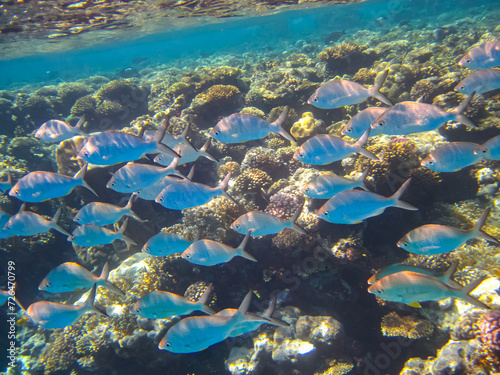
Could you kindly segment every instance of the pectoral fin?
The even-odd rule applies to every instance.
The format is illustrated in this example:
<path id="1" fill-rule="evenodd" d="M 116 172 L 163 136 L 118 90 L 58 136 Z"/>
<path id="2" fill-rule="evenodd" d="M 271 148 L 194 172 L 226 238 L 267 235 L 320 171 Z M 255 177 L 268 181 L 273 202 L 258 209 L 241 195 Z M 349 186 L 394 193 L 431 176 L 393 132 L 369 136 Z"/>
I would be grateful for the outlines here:
<path id="1" fill-rule="evenodd" d="M 407 305 L 415 308 L 419 308 L 423 307 L 418 303 L 420 302 L 411 302 L 413 303 L 408 303 Z"/>

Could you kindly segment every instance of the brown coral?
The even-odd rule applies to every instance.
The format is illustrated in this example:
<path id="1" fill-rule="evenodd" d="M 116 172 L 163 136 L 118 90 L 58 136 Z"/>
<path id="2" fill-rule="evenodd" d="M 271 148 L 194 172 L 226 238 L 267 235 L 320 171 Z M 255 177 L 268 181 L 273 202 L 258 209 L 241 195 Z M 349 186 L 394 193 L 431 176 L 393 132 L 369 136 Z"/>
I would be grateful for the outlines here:
<path id="1" fill-rule="evenodd" d="M 263 189 L 265 190 L 271 186 L 272 180 L 270 176 L 265 172 L 261 170 L 256 168 L 252 168 L 245 171 L 239 176 L 236 179 L 233 186 L 233 190 L 238 193 L 257 192 Z"/>
<path id="2" fill-rule="evenodd" d="M 383 335 L 390 337 L 398 336 L 413 339 L 417 339 L 430 336 L 435 328 L 432 323 L 426 320 L 410 316 L 401 317 L 396 312 L 392 312 L 382 317 L 381 330 Z"/>
<path id="3" fill-rule="evenodd" d="M 195 113 L 200 113 L 210 108 L 217 108 L 229 106 L 234 106 L 238 101 L 239 96 L 241 92 L 237 87 L 230 85 L 214 85 L 209 88 L 205 91 L 197 95 L 193 100 L 191 107 Z"/>

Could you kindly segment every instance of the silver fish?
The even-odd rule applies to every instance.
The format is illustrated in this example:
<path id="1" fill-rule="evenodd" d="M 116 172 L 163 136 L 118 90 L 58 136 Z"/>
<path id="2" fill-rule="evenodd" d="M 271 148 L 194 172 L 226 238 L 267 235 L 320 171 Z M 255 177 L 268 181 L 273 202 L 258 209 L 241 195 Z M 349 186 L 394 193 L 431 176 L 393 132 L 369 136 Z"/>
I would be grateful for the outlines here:
<path id="1" fill-rule="evenodd" d="M 360 139 L 354 144 L 349 143 L 338 137 L 329 135 L 317 135 L 309 139 L 298 148 L 293 155 L 293 158 L 306 164 L 317 165 L 326 165 L 343 159 L 353 153 L 358 153 L 373 160 L 379 160 L 375 155 L 362 147 L 366 142 L 370 133 L 370 129 L 368 129 Z"/>
<path id="2" fill-rule="evenodd" d="M 373 130 L 377 129 L 385 134 L 392 135 L 405 135 L 413 133 L 435 130 L 444 124 L 449 121 L 456 121 L 473 128 L 477 126 L 466 117 L 462 113 L 472 98 L 474 94 L 472 93 L 458 106 L 454 109 L 449 111 L 445 111 L 440 108 L 433 105 L 417 102 L 401 102 L 390 108 L 370 125 Z"/>
<path id="3" fill-rule="evenodd" d="M 200 157 L 204 157 L 215 162 L 219 162 L 214 157 L 207 152 L 209 146 L 211 141 L 211 137 L 208 137 L 204 145 L 198 150 L 190 144 L 180 143 L 174 146 L 173 150 L 179 154 L 180 156 L 178 164 L 181 165 L 190 163 L 195 161 Z M 166 166 L 171 163 L 173 159 L 171 156 L 160 153 L 154 158 L 154 162 Z"/>
<path id="4" fill-rule="evenodd" d="M 489 160 L 500 160 L 500 135 L 492 138 L 487 141 L 481 145 L 477 147 L 474 153 L 482 156 L 482 158 Z"/>
<path id="5" fill-rule="evenodd" d="M 359 112 L 354 116 L 350 119 L 341 132 L 344 136 L 348 136 L 352 138 L 358 139 L 370 128 L 371 124 L 385 112 L 389 108 L 377 107 L 370 107 Z M 370 131 L 370 136 L 381 134 L 381 129 L 374 129 Z"/>
<path id="6" fill-rule="evenodd" d="M 149 187 L 140 190 L 133 193 L 135 195 L 139 197 L 144 200 L 154 201 L 161 191 L 171 184 L 177 183 L 183 180 L 175 177 L 167 176 L 155 184 Z"/>
<path id="7" fill-rule="evenodd" d="M 177 210 L 198 206 L 208 203 L 212 198 L 221 195 L 232 202 L 237 205 L 233 198 L 226 192 L 231 175 L 230 171 L 222 181 L 219 186 L 213 188 L 206 185 L 185 180 L 174 184 L 170 184 L 162 190 L 155 200 L 158 203 L 167 208 Z"/>
<path id="8" fill-rule="evenodd" d="M 197 241 L 190 245 L 181 255 L 182 258 L 194 264 L 206 266 L 210 266 L 228 262 L 234 257 L 239 256 L 255 262 L 258 260 L 245 251 L 245 247 L 250 237 L 251 231 L 249 231 L 238 247 L 234 248 L 216 241 L 205 239 Z"/>
<path id="9" fill-rule="evenodd" d="M 187 315 L 195 311 L 201 311 L 213 316 L 216 312 L 207 305 L 211 293 L 213 288 L 210 284 L 198 301 L 192 301 L 179 295 L 173 293 L 162 291 L 154 291 L 139 299 L 133 306 L 131 312 L 143 318 L 152 319 L 163 319 L 174 316 Z"/>
<path id="10" fill-rule="evenodd" d="M 2 229 L 7 232 L 12 236 L 29 236 L 47 232 L 48 230 L 52 229 L 56 230 L 65 235 L 70 236 L 71 234 L 63 228 L 57 224 L 63 208 L 59 208 L 51 221 L 44 218 L 44 217 L 33 212 L 25 211 L 25 204 L 24 202 L 18 213 L 12 216 Z"/>
<path id="11" fill-rule="evenodd" d="M 0 181 L 0 190 L 1 192 L 5 192 L 11 189 L 13 185 L 13 183 L 12 174 L 10 170 L 8 172 L 8 177 L 6 181 Z"/>
<path id="12" fill-rule="evenodd" d="M 117 294 L 124 296 L 125 294 L 116 286 L 107 280 L 109 275 L 109 264 L 106 262 L 99 277 L 96 276 L 92 273 L 78 264 L 73 262 L 67 262 L 58 266 L 49 272 L 39 285 L 38 289 L 50 293 L 61 293 L 74 291 L 80 289 L 90 289 L 95 283 L 95 285 L 104 287 Z"/>
<path id="13" fill-rule="evenodd" d="M 92 224 L 102 226 L 113 224 L 120 220 L 124 216 L 130 216 L 138 220 L 140 220 L 132 210 L 132 203 L 135 195 L 132 194 L 129 199 L 127 204 L 123 207 L 120 207 L 112 204 L 99 202 L 92 202 L 86 205 L 79 210 L 73 219 L 76 222 L 81 225 L 86 224 Z"/>
<path id="14" fill-rule="evenodd" d="M 318 217 L 328 222 L 338 224 L 354 224 L 359 223 L 368 218 L 380 215 L 389 207 L 396 207 L 408 210 L 417 210 L 417 208 L 410 204 L 399 200 L 408 187 L 411 179 L 408 179 L 399 189 L 399 190 L 390 197 L 384 197 L 375 193 L 361 190 L 350 190 L 339 193 L 330 199 L 321 207 L 317 213 Z"/>
<path id="15" fill-rule="evenodd" d="M 301 188 L 301 192 L 308 197 L 318 199 L 328 199 L 343 191 L 350 190 L 356 188 L 360 188 L 367 190 L 365 183 L 366 178 L 369 172 L 368 168 L 357 180 L 353 180 L 332 174 L 322 174 L 314 178 Z"/>
<path id="16" fill-rule="evenodd" d="M 45 200 L 66 196 L 77 186 L 83 186 L 89 190 L 97 196 L 97 193 L 84 181 L 84 177 L 87 170 L 87 164 L 85 164 L 75 176 L 71 177 L 56 173 L 41 171 L 32 172 L 26 175 L 19 180 L 10 191 L 9 195 L 17 198 L 25 202 L 41 202 Z"/>
<path id="17" fill-rule="evenodd" d="M 186 138 L 189 131 L 189 125 L 187 125 L 181 134 L 182 135 L 176 136 L 171 134 L 166 131 L 160 143 L 162 143 L 172 149 L 177 145 L 182 143 L 188 146 L 193 147 Z M 156 132 L 152 131 L 145 131 L 142 138 L 147 141 L 151 141 L 155 138 Z M 169 118 L 164 119 L 160 125 L 160 127 L 165 127 L 167 130 L 169 122 Z"/>
<path id="18" fill-rule="evenodd" d="M 475 92 L 479 95 L 500 88 L 500 69 L 485 69 L 474 72 L 461 81 L 454 89 L 456 91 L 466 95 L 470 95 L 471 93 Z"/>
<path id="19" fill-rule="evenodd" d="M 137 160 L 146 154 L 152 154 L 161 152 L 174 157 L 180 156 L 169 148 L 160 142 L 166 130 L 166 126 L 160 126 L 154 139 L 150 141 L 143 140 L 143 139 L 134 135 L 122 132 L 111 131 L 107 131 L 91 136 L 79 153 L 79 157 L 84 160 L 95 165 L 112 165 L 117 163 Z"/>
<path id="20" fill-rule="evenodd" d="M 77 227 L 68 238 L 68 240 L 78 246 L 87 247 L 109 244 L 116 240 L 121 240 L 129 244 L 138 245 L 135 241 L 124 235 L 125 230 L 129 219 L 127 218 L 118 232 L 113 231 L 106 228 L 91 224 L 87 224 Z"/>
<path id="21" fill-rule="evenodd" d="M 297 224 L 295 222 L 300 215 L 302 208 L 301 206 L 289 221 L 283 221 L 272 215 L 264 212 L 252 211 L 242 215 L 231 224 L 230 228 L 241 234 L 246 234 L 250 231 L 252 236 L 258 236 L 271 234 L 275 234 L 286 228 L 290 228 L 301 234 L 306 234 L 305 230 Z"/>
<path id="22" fill-rule="evenodd" d="M 382 87 L 389 72 L 387 69 L 376 81 L 372 87 L 366 88 L 358 83 L 344 80 L 330 80 L 318 88 L 311 96 L 308 100 L 307 103 L 321 109 L 331 109 L 349 105 L 359 104 L 365 101 L 370 97 L 374 97 L 387 105 L 392 106 L 392 104 L 388 98 L 380 92 L 381 87 Z"/>
<path id="23" fill-rule="evenodd" d="M 478 146 L 477 144 L 469 142 L 452 142 L 441 146 L 431 152 L 420 164 L 436 172 L 453 172 L 474 164 L 482 160 L 483 155 L 474 153 Z"/>
<path id="24" fill-rule="evenodd" d="M 175 175 L 181 177 L 183 177 L 176 169 L 179 158 L 174 158 L 171 164 L 167 167 L 161 167 L 153 165 L 130 162 L 116 171 L 108 182 L 106 186 L 115 191 L 123 193 L 132 193 L 150 187 L 158 182 L 163 178 L 169 175 Z"/>
<path id="25" fill-rule="evenodd" d="M 81 128 L 85 121 L 85 116 L 82 116 L 74 127 L 62 121 L 58 120 L 50 120 L 41 125 L 34 135 L 34 137 L 43 141 L 50 142 L 59 142 L 70 138 L 76 135 L 86 136 L 87 134 L 81 130 Z"/>
<path id="26" fill-rule="evenodd" d="M 500 41 L 491 41 L 482 44 L 474 48 L 470 51 L 463 57 L 462 57 L 458 63 L 459 66 L 470 69 L 485 69 L 494 67 L 500 65 Z"/>
<path id="27" fill-rule="evenodd" d="M 218 141 L 224 143 L 232 144 L 237 143 L 260 139 L 272 132 L 279 134 L 291 142 L 295 142 L 295 139 L 281 126 L 288 114 L 289 109 L 287 106 L 274 122 L 269 123 L 257 117 L 239 113 L 228 116 L 219 121 L 210 132 L 209 135 Z"/>
<path id="28" fill-rule="evenodd" d="M 500 243 L 494 238 L 481 230 L 485 223 L 490 212 L 490 209 L 487 209 L 478 220 L 472 230 L 465 231 L 460 229 L 444 225 L 430 224 L 424 225 L 410 231 L 402 238 L 398 241 L 397 245 L 410 253 L 426 255 L 432 255 L 450 252 L 460 247 L 469 240 L 474 238 L 488 240 L 500 246 Z"/>
<path id="29" fill-rule="evenodd" d="M 154 256 L 167 256 L 172 255 L 178 253 L 182 253 L 195 241 L 189 241 L 182 237 L 176 234 L 160 232 L 154 236 L 149 239 L 143 247 L 141 251 Z"/>
<path id="30" fill-rule="evenodd" d="M 29 306 L 27 310 L 27 314 L 33 322 L 41 326 L 46 329 L 52 329 L 63 328 L 71 325 L 81 316 L 88 312 L 96 312 L 101 314 L 107 316 L 104 312 L 94 306 L 94 302 L 96 291 L 96 285 L 94 285 L 87 299 L 83 305 L 79 306 L 63 304 L 45 301 L 36 302 Z"/>

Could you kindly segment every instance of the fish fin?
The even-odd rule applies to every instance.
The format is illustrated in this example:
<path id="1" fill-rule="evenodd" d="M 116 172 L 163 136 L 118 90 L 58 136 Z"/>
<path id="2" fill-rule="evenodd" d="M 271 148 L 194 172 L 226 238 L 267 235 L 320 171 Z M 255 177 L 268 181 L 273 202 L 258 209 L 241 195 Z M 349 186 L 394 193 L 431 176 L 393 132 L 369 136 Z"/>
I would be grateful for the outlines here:
<path id="1" fill-rule="evenodd" d="M 103 268 L 99 277 L 100 280 L 107 281 L 109 274 L 109 262 L 106 262 Z"/>
<path id="2" fill-rule="evenodd" d="M 277 296 L 278 295 L 274 294 L 271 299 L 269 306 L 266 310 L 261 316 L 262 318 L 267 319 L 269 320 L 268 324 L 272 324 L 278 326 L 284 327 L 288 327 L 291 325 L 290 324 L 286 322 L 279 319 L 273 318 L 272 319 L 272 315 L 274 312 L 276 307 L 277 301 Z"/>
<path id="3" fill-rule="evenodd" d="M 369 166 L 363 173 L 358 180 L 359 181 L 361 182 L 361 188 L 368 191 L 369 190 L 366 184 L 366 180 L 369 174 L 371 168 Z"/>
<path id="4" fill-rule="evenodd" d="M 21 213 L 25 211 L 26 206 L 26 202 L 22 202 L 24 203 L 20 206 L 18 213 Z"/>
<path id="5" fill-rule="evenodd" d="M 459 264 L 459 260 L 457 259 L 455 260 L 454 260 L 450 266 L 443 275 L 439 277 L 443 282 L 455 288 L 460 288 L 461 286 L 459 283 L 454 280 L 453 281 L 453 276 L 457 269 Z"/>
<path id="6" fill-rule="evenodd" d="M 194 175 L 195 168 L 195 164 L 193 164 L 187 176 L 184 176 L 183 179 L 191 181 Z"/>
<path id="7" fill-rule="evenodd" d="M 104 266 L 98 279 L 99 280 L 98 284 L 121 296 L 125 296 L 125 293 L 115 285 L 112 283 L 108 281 L 109 273 L 109 262 L 106 262 Z"/>
<path id="8" fill-rule="evenodd" d="M 145 126 L 141 126 L 139 129 L 139 131 L 137 135 L 137 137 L 142 139 L 144 135 L 145 130 Z"/>
<path id="9" fill-rule="evenodd" d="M 473 92 L 467 96 L 458 106 L 448 111 L 449 113 L 462 114 L 463 112 L 474 96 L 475 94 L 475 92 Z"/>
<path id="10" fill-rule="evenodd" d="M 289 222 L 291 224 L 290 227 L 292 229 L 296 231 L 301 234 L 305 235 L 307 234 L 305 230 L 300 225 L 296 224 L 296 222 L 298 219 L 301 213 L 303 208 L 303 203 L 297 210 Z"/>
<path id="11" fill-rule="evenodd" d="M 196 149 L 187 138 L 186 138 L 189 131 L 190 131 L 190 127 L 188 123 L 186 126 L 179 137 L 181 139 L 180 143 L 183 143 L 187 145 L 193 149 L 194 151 L 198 151 Z"/>
<path id="12" fill-rule="evenodd" d="M 132 193 L 124 209 L 129 210 L 130 210 L 130 213 L 128 215 L 139 221 L 143 222 L 143 220 L 137 216 L 137 214 L 133 211 L 132 210 L 132 203 L 138 196 L 135 191 L 134 193 Z"/>
<path id="13" fill-rule="evenodd" d="M 208 306 L 209 300 L 210 295 L 213 289 L 213 285 L 211 284 L 207 287 L 202 295 L 198 301 L 198 302 L 201 306 L 201 311 L 202 311 L 210 315 L 213 315 L 217 313 L 212 309 L 212 308 Z"/>
<path id="14" fill-rule="evenodd" d="M 77 172 L 73 178 L 73 179 L 82 181 L 81 182 L 80 185 L 83 186 L 92 192 L 92 193 L 98 197 L 98 194 L 85 182 L 84 178 L 88 168 L 88 163 L 85 163 L 81 169 Z"/>
<path id="15" fill-rule="evenodd" d="M 129 219 L 127 217 L 123 223 L 118 233 L 120 234 L 120 238 L 127 243 L 133 245 L 138 245 L 138 243 L 136 241 L 125 235 L 124 235 L 128 222 Z"/>
<path id="16" fill-rule="evenodd" d="M 247 312 L 250 305 L 251 299 L 253 293 L 251 289 L 246 295 L 239 307 L 237 311 L 230 320 L 238 322 L 244 320 L 246 312 Z"/>
<path id="17" fill-rule="evenodd" d="M 487 219 L 490 213 L 491 209 L 492 208 L 487 208 L 480 217 L 475 224 L 474 228 L 471 233 L 474 237 L 475 238 L 482 239 L 493 242 L 498 245 L 499 244 L 500 244 L 498 240 L 481 230 L 482 227 L 484 226 Z"/>
<path id="18" fill-rule="evenodd" d="M 242 241 L 241 244 L 235 249 L 238 251 L 238 255 L 244 258 L 252 261 L 257 262 L 257 259 L 247 252 L 244 249 L 249 240 L 251 236 L 251 230 L 250 230 Z"/>
<path id="19" fill-rule="evenodd" d="M 207 139 L 205 143 L 202 147 L 198 152 L 200 154 L 206 158 L 210 160 L 215 162 L 219 162 L 217 159 L 207 152 L 209 146 L 210 146 L 212 137 L 207 137 Z"/>
<path id="20" fill-rule="evenodd" d="M 467 302 L 479 308 L 490 310 L 490 307 L 480 301 L 476 298 L 470 295 L 470 293 L 480 285 L 480 284 L 488 277 L 484 276 L 476 280 L 463 287 L 461 291 L 462 293 L 463 294 L 457 297 L 464 299 Z"/>
<path id="21" fill-rule="evenodd" d="M 383 73 L 375 82 L 373 86 L 369 89 L 369 94 L 384 103 L 390 106 L 393 106 L 392 102 L 383 94 L 380 91 L 386 79 L 389 72 L 387 68 Z"/>
<path id="22" fill-rule="evenodd" d="M 71 236 L 71 233 L 70 233 L 60 226 L 58 224 L 62 211 L 62 207 L 60 207 L 56 212 L 54 216 L 51 221 L 51 228 L 58 231 L 63 234 L 67 236 Z"/>
<path id="23" fill-rule="evenodd" d="M 416 308 L 422 308 L 422 307 L 419 302 L 411 302 L 413 303 L 409 303 L 406 305 Z"/>
<path id="24" fill-rule="evenodd" d="M 95 306 L 94 302 L 95 302 L 96 293 L 97 289 L 97 284 L 94 284 L 85 302 L 82 307 L 82 309 L 88 310 L 92 310 L 103 315 L 108 316 L 105 312 Z"/>
<path id="25" fill-rule="evenodd" d="M 176 152 L 167 146 L 162 143 L 161 142 L 165 134 L 169 121 L 170 117 L 168 117 L 164 120 L 163 120 L 155 135 L 154 140 L 156 144 L 156 151 L 174 157 L 180 157 L 180 155 Z"/>
<path id="26" fill-rule="evenodd" d="M 289 111 L 289 106 L 286 106 L 283 110 L 279 117 L 270 125 L 272 125 L 278 129 L 277 132 L 278 133 L 286 139 L 290 141 L 291 142 L 296 142 L 296 140 L 289 132 L 284 129 L 282 125 L 286 118 L 287 118 Z"/>
<path id="27" fill-rule="evenodd" d="M 228 172 L 226 176 L 225 176 L 223 180 L 220 184 L 216 189 L 220 189 L 221 195 L 222 195 L 227 199 L 229 200 L 234 204 L 238 206 L 239 206 L 239 203 L 234 200 L 227 192 L 228 185 L 231 177 L 231 172 Z"/>
<path id="28" fill-rule="evenodd" d="M 408 178 L 403 184 L 392 196 L 387 199 L 394 201 L 393 202 L 394 206 L 400 208 L 408 210 L 418 210 L 418 208 L 406 202 L 401 201 L 400 199 L 406 190 L 408 188 L 412 178 Z"/>
<path id="29" fill-rule="evenodd" d="M 357 142 L 353 144 L 353 146 L 356 150 L 356 152 L 373 160 L 379 161 L 380 159 L 375 155 L 369 151 L 361 147 L 365 145 L 368 139 L 371 129 L 372 128 L 368 128 L 363 134 Z"/>
<path id="30" fill-rule="evenodd" d="M 103 286 L 112 292 L 119 295 L 123 297 L 127 296 L 126 295 L 123 291 L 114 284 L 109 281 L 106 280 L 102 286 Z"/>
<path id="31" fill-rule="evenodd" d="M 82 128 L 86 120 L 85 115 L 84 113 L 80 118 L 75 126 L 75 128 L 79 129 L 80 134 L 83 136 L 88 136 L 88 134 L 82 130 Z"/>

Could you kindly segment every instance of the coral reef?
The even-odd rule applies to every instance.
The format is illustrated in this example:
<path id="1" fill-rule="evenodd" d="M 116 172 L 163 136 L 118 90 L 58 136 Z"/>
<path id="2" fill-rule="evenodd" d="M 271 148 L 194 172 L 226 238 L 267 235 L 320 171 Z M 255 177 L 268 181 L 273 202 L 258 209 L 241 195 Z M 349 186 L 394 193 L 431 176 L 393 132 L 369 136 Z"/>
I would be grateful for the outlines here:
<path id="1" fill-rule="evenodd" d="M 210 87 L 205 91 L 197 95 L 193 100 L 191 107 L 195 114 L 200 114 L 205 112 L 209 109 L 212 111 L 217 111 L 217 109 L 224 108 L 225 111 L 229 110 L 237 105 L 240 93 L 241 93 L 237 87 L 230 85 L 215 85 Z"/>
<path id="2" fill-rule="evenodd" d="M 341 42 L 343 43 L 327 48 L 318 55 L 318 60 L 326 63 L 329 70 L 341 73 L 354 73 L 360 68 L 371 64 L 376 58 L 375 54 L 367 52 L 366 47 L 361 46 L 354 42 Z"/>
<path id="3" fill-rule="evenodd" d="M 428 337 L 433 333 L 434 327 L 430 321 L 411 316 L 400 317 L 396 312 L 392 312 L 382 317 L 381 328 L 382 334 L 389 337 L 398 336 L 413 339 L 418 339 Z"/>
<path id="4" fill-rule="evenodd" d="M 295 122 L 292 126 L 290 130 L 290 134 L 300 143 L 317 134 L 324 126 L 324 122 L 321 120 L 316 120 L 311 112 L 304 112 L 299 120 Z"/>

